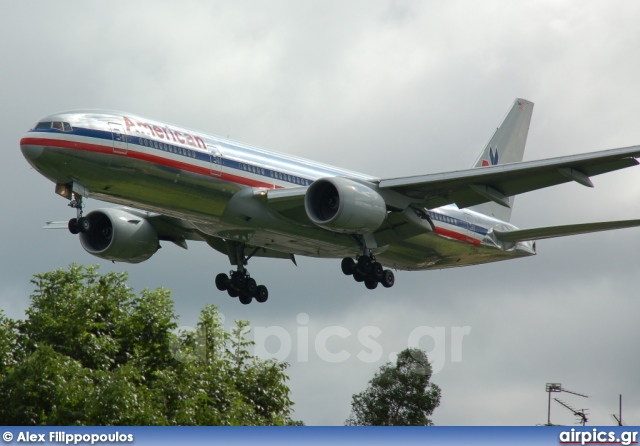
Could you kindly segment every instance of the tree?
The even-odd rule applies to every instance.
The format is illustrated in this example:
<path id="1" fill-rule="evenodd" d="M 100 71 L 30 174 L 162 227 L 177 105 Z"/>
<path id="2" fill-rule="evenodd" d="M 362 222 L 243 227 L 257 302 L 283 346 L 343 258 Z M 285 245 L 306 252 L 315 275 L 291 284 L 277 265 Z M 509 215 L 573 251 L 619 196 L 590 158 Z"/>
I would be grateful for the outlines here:
<path id="1" fill-rule="evenodd" d="M 224 330 L 216 307 L 210 304 L 201 311 L 196 331 L 175 333 L 177 325 L 169 290 L 144 290 L 138 296 L 126 285 L 126 273 L 98 274 L 97 268 L 72 265 L 68 269 L 35 275 L 32 281 L 36 287 L 24 320 L 12 321 L 0 309 L 0 420 L 9 425 L 280 425 L 295 423 L 290 417 L 292 404 L 284 372 L 288 364 L 253 357 L 248 349 L 252 344 L 248 339 L 248 322 L 238 321 L 230 333 Z"/>
<path id="2" fill-rule="evenodd" d="M 353 426 L 357 425 L 378 426 L 387 425 L 408 426 L 421 426 L 433 424 L 428 417 L 440 403 L 441 392 L 438 386 L 430 382 L 432 371 L 426 354 L 422 350 L 410 348 L 399 353 L 395 365 L 388 363 L 382 366 L 370 381 L 366 390 L 352 396 L 352 412 L 344 424 Z"/>

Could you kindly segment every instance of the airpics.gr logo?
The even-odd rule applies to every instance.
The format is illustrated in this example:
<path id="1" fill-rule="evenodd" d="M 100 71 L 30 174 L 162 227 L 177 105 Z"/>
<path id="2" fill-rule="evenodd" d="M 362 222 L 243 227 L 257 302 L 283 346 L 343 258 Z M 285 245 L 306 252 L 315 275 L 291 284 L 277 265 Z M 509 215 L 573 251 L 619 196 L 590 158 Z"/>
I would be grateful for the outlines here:
<path id="1" fill-rule="evenodd" d="M 497 147 L 494 154 L 493 148 L 490 147 L 489 157 L 490 159 L 489 160 L 483 159 L 482 162 L 482 167 L 493 166 L 497 165 L 499 160 L 499 156 Z"/>

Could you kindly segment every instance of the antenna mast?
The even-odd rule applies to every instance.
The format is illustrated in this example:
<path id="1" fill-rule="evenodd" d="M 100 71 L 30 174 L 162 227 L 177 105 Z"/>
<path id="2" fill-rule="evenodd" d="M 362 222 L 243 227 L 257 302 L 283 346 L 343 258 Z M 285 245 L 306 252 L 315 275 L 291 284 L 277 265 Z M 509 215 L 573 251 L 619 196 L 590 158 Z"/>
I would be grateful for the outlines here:
<path id="1" fill-rule="evenodd" d="M 548 421 L 547 426 L 554 426 L 551 422 L 550 416 L 551 406 L 551 393 L 555 392 L 556 393 L 563 392 L 586 398 L 588 398 L 588 396 L 580 393 L 564 389 L 560 383 L 546 383 L 546 391 L 548 394 Z M 581 409 L 581 411 L 576 411 L 568 405 L 560 400 L 556 398 L 554 398 L 557 402 L 573 412 L 577 416 L 582 420 L 583 425 L 585 425 L 587 418 L 585 412 L 588 409 Z"/>

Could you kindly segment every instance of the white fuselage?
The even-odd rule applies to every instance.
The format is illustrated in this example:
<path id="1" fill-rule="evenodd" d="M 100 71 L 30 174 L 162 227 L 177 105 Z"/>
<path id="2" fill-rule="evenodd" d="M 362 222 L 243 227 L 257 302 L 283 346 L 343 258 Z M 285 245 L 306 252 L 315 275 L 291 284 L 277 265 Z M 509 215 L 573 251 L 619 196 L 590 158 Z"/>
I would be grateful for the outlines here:
<path id="1" fill-rule="evenodd" d="M 379 179 L 370 176 L 142 118 L 126 113 L 99 111 L 72 111 L 48 116 L 39 123 L 53 122 L 54 126 L 38 125 L 25 134 L 20 143 L 24 156 L 37 170 L 56 184 L 75 183 L 82 185 L 91 197 L 181 219 L 208 235 L 272 249 L 283 253 L 319 257 L 338 258 L 357 254 L 361 248 L 353 237 L 318 227 L 300 215 L 273 211 L 258 200 L 250 208 L 239 204 L 241 199 L 272 189 L 307 187 L 320 178 L 339 177 L 375 184 Z M 509 230 L 514 226 L 468 209 L 446 206 L 426 211 L 434 227 L 434 231 L 387 243 L 379 243 L 374 252 L 379 262 L 393 268 L 407 270 L 450 267 L 490 262 L 536 254 L 533 242 L 520 242 L 510 245 L 502 244 L 492 236 L 492 229 Z"/>

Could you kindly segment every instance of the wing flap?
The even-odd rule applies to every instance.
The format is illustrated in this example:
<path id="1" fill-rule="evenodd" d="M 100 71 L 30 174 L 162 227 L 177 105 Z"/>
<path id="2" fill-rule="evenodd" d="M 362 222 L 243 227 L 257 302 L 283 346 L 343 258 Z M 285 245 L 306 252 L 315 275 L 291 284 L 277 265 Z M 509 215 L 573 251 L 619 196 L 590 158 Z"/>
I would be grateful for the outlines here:
<path id="1" fill-rule="evenodd" d="M 507 243 L 514 243 L 524 241 L 536 240 L 597 232 L 635 227 L 640 226 L 640 220 L 624 220 L 622 221 L 617 221 L 590 223 L 537 228 L 508 231 L 504 231 L 494 230 L 493 233 L 497 240 Z"/>

